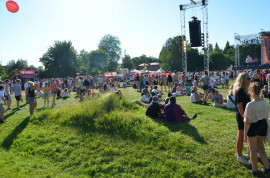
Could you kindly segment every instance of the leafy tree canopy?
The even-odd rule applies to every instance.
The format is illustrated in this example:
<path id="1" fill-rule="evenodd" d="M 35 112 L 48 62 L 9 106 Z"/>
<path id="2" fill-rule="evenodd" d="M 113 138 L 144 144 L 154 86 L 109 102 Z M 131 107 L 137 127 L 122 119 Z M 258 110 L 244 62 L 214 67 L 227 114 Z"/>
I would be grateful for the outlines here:
<path id="1" fill-rule="evenodd" d="M 81 65 L 82 61 L 79 60 L 77 53 L 73 46 L 71 41 L 55 41 L 54 45 L 50 47 L 49 48 L 47 52 L 40 58 L 40 62 L 44 65 L 45 69 L 45 71 L 48 77 L 58 77 L 75 76 L 79 69 L 80 64 Z"/>
<path id="2" fill-rule="evenodd" d="M 115 71 L 118 67 L 118 62 L 120 59 L 122 52 L 121 46 L 120 48 L 121 43 L 118 37 L 108 34 L 101 39 L 98 45 L 98 49 L 101 49 L 106 51 L 109 57 L 109 62 L 108 71 Z"/>

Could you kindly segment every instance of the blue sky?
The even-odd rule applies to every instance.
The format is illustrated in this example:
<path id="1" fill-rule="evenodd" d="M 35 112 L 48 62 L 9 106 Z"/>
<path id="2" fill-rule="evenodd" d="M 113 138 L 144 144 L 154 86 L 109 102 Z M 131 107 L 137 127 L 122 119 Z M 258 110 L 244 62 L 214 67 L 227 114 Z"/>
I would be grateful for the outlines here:
<path id="1" fill-rule="evenodd" d="M 179 5 L 189 3 L 189 0 L 101 0 L 14 0 L 19 4 L 20 8 L 18 13 L 13 14 L 7 11 L 5 5 L 5 1 L 0 1 L 0 20 L 1 24 L 0 39 L 0 58 L 4 66 L 9 60 L 22 58 L 28 60 L 28 63 L 37 66 L 41 65 L 38 60 L 56 40 L 70 40 L 78 52 L 83 49 L 88 51 L 95 50 L 100 39 L 106 34 L 111 34 L 119 37 L 123 51 L 125 50 L 131 57 L 139 56 L 143 54 L 158 57 L 162 46 L 169 37 L 179 35 L 181 31 L 180 24 L 180 14 Z M 209 34 L 211 43 L 218 43 L 220 47 L 224 47 L 227 40 L 231 43 L 234 43 L 234 33 L 243 34 L 249 34 L 258 33 L 262 29 L 270 31 L 269 14 L 270 0 L 209 0 Z M 194 15 L 202 20 L 202 15 L 200 7 L 186 12 L 186 22 Z"/>

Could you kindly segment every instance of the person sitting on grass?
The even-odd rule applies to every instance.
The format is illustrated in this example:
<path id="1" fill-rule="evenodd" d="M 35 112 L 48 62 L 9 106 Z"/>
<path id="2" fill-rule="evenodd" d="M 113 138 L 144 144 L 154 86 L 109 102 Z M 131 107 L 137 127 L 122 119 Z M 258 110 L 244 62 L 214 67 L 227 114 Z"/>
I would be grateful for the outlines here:
<path id="1" fill-rule="evenodd" d="M 270 103 L 270 97 L 268 95 L 268 86 L 266 85 L 264 85 L 263 89 L 261 91 L 261 98 L 268 98 L 269 100 Z"/>
<path id="2" fill-rule="evenodd" d="M 172 93 L 168 93 L 168 98 L 165 99 L 165 104 L 166 106 L 169 102 L 171 96 L 172 98 Z"/>
<path id="3" fill-rule="evenodd" d="M 178 96 L 182 96 L 182 88 L 181 84 L 178 84 L 177 88 L 176 86 L 176 91 L 175 95 Z"/>
<path id="4" fill-rule="evenodd" d="M 146 112 L 146 116 L 148 116 L 152 118 L 164 118 L 164 115 L 161 110 L 162 108 L 162 104 L 161 106 L 159 102 L 159 98 L 158 96 L 154 96 L 152 101 L 148 106 Z"/>
<path id="5" fill-rule="evenodd" d="M 110 92 L 115 92 L 116 91 L 113 83 L 112 85 L 111 83 Z"/>
<path id="6" fill-rule="evenodd" d="M 176 93 L 177 87 L 177 83 L 174 83 L 174 85 L 172 89 L 172 93 Z"/>
<path id="7" fill-rule="evenodd" d="M 157 86 L 154 86 L 154 88 L 151 92 L 152 96 L 156 96 L 161 97 L 162 94 L 163 96 L 163 93 L 157 89 Z"/>
<path id="8" fill-rule="evenodd" d="M 60 87 L 58 87 L 57 90 L 57 99 L 60 99 L 62 94 L 62 91 Z M 82 96 L 84 92 L 81 92 Z"/>
<path id="9" fill-rule="evenodd" d="M 170 104 L 167 104 L 164 109 L 164 115 L 167 122 L 170 123 L 183 122 L 188 121 L 197 117 L 197 115 L 196 113 L 193 117 L 189 118 L 185 112 L 181 107 L 180 105 L 176 104 L 176 99 L 175 97 L 171 97 L 170 100 Z"/>
<path id="10" fill-rule="evenodd" d="M 149 97 L 150 95 L 150 93 L 148 89 L 148 85 L 147 84 L 143 90 L 143 93 Z"/>
<path id="11" fill-rule="evenodd" d="M 144 95 L 146 94 L 142 92 L 141 95 L 141 102 L 148 103 L 152 102 L 149 100 L 151 99 L 146 96 L 148 95 Z"/>
<path id="12" fill-rule="evenodd" d="M 191 94 L 191 86 L 190 88 L 189 84 L 185 83 L 185 92 L 187 96 L 190 96 Z"/>
<path id="13" fill-rule="evenodd" d="M 198 90 L 197 87 L 193 87 L 191 93 L 190 99 L 191 103 L 202 103 L 203 101 L 203 96 L 204 98 L 203 94 L 198 94 Z"/>
<path id="14" fill-rule="evenodd" d="M 224 105 L 223 97 L 219 92 L 218 90 L 215 90 L 214 102 L 213 107 L 215 107 L 222 108 L 226 106 L 227 105 Z"/>
<path id="15" fill-rule="evenodd" d="M 115 93 L 115 96 L 118 96 L 121 100 L 122 98 L 122 94 L 121 90 L 118 89 Z"/>
<path id="16" fill-rule="evenodd" d="M 61 95 L 63 99 L 64 98 L 69 98 L 70 96 L 67 88 L 65 88 Z M 90 91 L 91 94 L 91 90 L 89 89 L 87 90 Z"/>
<path id="17" fill-rule="evenodd" d="M 2 86 L 0 86 L 0 124 L 4 123 L 5 122 L 4 119 L 4 114 L 5 110 L 2 102 L 5 100 L 4 93 L 4 87 Z"/>

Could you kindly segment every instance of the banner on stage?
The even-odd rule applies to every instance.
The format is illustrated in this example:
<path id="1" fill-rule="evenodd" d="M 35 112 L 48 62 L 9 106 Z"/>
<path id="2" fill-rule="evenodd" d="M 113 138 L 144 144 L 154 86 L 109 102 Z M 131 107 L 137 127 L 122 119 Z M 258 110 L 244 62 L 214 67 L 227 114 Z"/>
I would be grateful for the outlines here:
<path id="1" fill-rule="evenodd" d="M 263 59 L 262 63 L 265 64 L 269 64 L 270 62 L 270 35 L 268 34 L 269 35 L 262 36 L 263 40 L 262 42 L 263 44 Z"/>

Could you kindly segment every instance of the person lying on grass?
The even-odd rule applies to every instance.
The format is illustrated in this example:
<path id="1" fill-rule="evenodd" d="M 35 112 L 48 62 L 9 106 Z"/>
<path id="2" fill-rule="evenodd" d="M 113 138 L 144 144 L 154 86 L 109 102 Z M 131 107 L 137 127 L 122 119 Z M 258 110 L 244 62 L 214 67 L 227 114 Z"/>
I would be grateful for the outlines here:
<path id="1" fill-rule="evenodd" d="M 170 123 L 183 122 L 191 120 L 196 118 L 197 116 L 197 114 L 196 113 L 193 117 L 189 118 L 185 112 L 181 107 L 180 105 L 176 104 L 176 99 L 175 97 L 171 97 L 170 100 L 170 104 L 167 104 L 164 109 L 164 115 L 167 122 Z"/>

